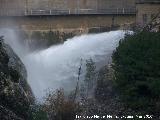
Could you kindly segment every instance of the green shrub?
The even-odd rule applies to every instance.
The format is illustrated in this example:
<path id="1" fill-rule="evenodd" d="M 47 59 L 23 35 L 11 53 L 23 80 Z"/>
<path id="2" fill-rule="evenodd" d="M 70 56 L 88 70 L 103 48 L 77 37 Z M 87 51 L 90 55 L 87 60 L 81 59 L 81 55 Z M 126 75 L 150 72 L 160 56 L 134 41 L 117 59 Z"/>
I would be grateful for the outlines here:
<path id="1" fill-rule="evenodd" d="M 120 40 L 119 45 L 112 55 L 113 62 L 113 66 L 115 78 L 115 83 L 122 96 L 123 99 L 127 102 L 130 107 L 138 109 L 142 109 L 146 111 L 152 112 L 157 109 L 153 109 L 159 101 L 160 99 L 160 33 L 158 33 L 143 31 L 144 32 L 136 33 L 133 35 L 126 35 L 125 39 Z"/>
<path id="2" fill-rule="evenodd" d="M 74 120 L 77 112 L 78 114 L 80 110 L 79 103 L 74 101 L 70 99 L 69 100 L 67 95 L 67 98 L 64 93 L 64 90 L 63 89 L 59 89 L 55 91 L 49 91 L 49 92 L 46 97 L 45 103 L 44 104 L 44 108 L 47 114 L 48 114 L 49 120 Z"/>
<path id="3" fill-rule="evenodd" d="M 47 114 L 44 109 L 44 105 L 36 104 L 37 105 L 33 105 L 31 108 L 31 120 L 48 120 Z"/>
<path id="4" fill-rule="evenodd" d="M 85 78 L 84 82 L 85 80 L 85 84 L 87 87 L 87 91 L 88 91 L 92 89 L 93 89 L 96 77 L 96 70 L 95 72 L 96 68 L 95 63 L 91 58 L 87 60 L 86 61 L 86 71 Z"/>

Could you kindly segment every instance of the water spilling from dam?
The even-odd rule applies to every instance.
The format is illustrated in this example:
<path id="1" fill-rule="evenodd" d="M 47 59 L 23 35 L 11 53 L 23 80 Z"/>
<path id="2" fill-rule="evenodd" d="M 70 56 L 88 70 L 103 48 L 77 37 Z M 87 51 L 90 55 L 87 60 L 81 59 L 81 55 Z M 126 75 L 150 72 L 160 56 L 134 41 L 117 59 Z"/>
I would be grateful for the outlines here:
<path id="1" fill-rule="evenodd" d="M 108 63 L 111 59 L 111 54 L 118 44 L 119 40 L 124 37 L 125 33 L 124 31 L 115 31 L 97 34 L 92 34 L 77 36 L 67 40 L 67 41 L 62 44 L 54 46 L 54 44 L 52 47 L 42 50 L 34 52 L 29 52 L 27 48 L 23 46 L 16 41 L 16 36 L 13 31 L 14 30 L 10 30 L 6 29 L 8 30 L 1 30 L 0 34 L 4 35 L 6 40 L 6 44 L 7 42 L 19 56 L 26 67 L 28 75 L 28 81 L 37 99 L 41 99 L 45 96 L 47 88 L 48 89 L 52 89 L 54 90 L 60 88 L 64 88 L 64 90 L 69 91 L 74 90 L 77 79 L 78 73 L 78 69 L 80 64 L 80 60 L 83 59 L 82 74 L 84 74 L 85 74 L 85 60 L 92 58 L 95 63 L 96 63 L 98 67 L 97 68 Z M 81 75 L 81 80 L 83 79 L 83 75 Z"/>

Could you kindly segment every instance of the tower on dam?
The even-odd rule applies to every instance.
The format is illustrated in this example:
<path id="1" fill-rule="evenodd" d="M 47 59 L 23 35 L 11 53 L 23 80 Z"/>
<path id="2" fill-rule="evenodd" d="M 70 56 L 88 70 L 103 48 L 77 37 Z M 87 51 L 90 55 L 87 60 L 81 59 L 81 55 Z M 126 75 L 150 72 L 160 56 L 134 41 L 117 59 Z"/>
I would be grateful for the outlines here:
<path id="1" fill-rule="evenodd" d="M 155 16 L 159 25 L 160 23 L 160 0 L 137 0 L 136 3 L 137 14 L 136 15 L 136 23 L 139 25 L 143 26 L 147 24 L 152 21 L 153 18 L 154 20 Z"/>

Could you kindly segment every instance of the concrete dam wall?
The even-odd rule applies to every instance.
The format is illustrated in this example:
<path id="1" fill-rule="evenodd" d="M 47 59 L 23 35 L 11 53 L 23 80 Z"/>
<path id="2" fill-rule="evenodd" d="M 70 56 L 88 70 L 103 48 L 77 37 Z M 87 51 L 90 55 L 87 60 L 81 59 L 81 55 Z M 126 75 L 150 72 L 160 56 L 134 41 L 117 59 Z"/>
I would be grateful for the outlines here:
<path id="1" fill-rule="evenodd" d="M 33 31 L 47 31 L 49 30 L 67 32 L 75 31 L 88 32 L 86 31 L 90 28 L 102 27 L 121 26 L 127 25 L 125 26 L 135 23 L 135 15 L 71 15 L 69 16 L 33 16 L 15 17 L 1 17 L 0 20 L 0 27 L 2 28 L 11 27 L 28 31 L 32 32 Z"/>

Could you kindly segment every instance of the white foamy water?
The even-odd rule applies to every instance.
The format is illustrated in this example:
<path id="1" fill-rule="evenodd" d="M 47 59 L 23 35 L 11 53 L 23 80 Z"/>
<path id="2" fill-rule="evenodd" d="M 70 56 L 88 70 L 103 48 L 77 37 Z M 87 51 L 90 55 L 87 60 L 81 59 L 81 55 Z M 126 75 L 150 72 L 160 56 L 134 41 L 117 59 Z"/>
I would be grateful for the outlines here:
<path id="1" fill-rule="evenodd" d="M 12 42 L 8 42 L 19 56 L 25 65 L 27 70 L 28 76 L 28 81 L 35 95 L 38 99 L 42 99 L 43 96 L 45 96 L 46 92 L 45 90 L 49 89 L 53 89 L 54 90 L 58 88 L 63 88 L 68 91 L 75 89 L 75 85 L 77 80 L 77 76 L 78 70 L 80 63 L 80 59 L 82 58 L 84 64 L 86 59 L 92 58 L 98 65 L 102 65 L 107 64 L 110 59 L 112 53 L 118 44 L 119 40 L 124 37 L 125 33 L 126 32 L 120 31 L 111 31 L 113 32 L 109 32 L 97 34 L 93 34 L 78 36 L 71 39 L 69 39 L 63 44 L 51 47 L 37 52 L 31 53 L 26 54 L 26 49 L 24 49 L 18 45 L 14 45 L 10 44 L 14 41 L 13 37 L 7 39 L 12 39 Z M 82 73 L 84 73 L 84 68 L 85 64 L 83 66 Z M 25 54 L 23 54 L 22 56 L 23 50 Z"/>

